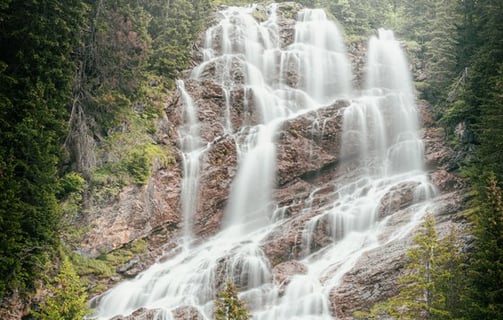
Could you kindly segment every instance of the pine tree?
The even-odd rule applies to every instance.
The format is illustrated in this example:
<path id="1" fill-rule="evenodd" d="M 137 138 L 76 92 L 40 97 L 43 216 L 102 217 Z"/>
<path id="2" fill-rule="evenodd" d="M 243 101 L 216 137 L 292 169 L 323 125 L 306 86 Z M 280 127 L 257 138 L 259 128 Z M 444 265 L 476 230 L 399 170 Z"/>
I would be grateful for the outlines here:
<path id="1" fill-rule="evenodd" d="M 56 247 L 60 214 L 56 195 L 58 182 L 58 162 L 61 158 L 61 146 L 65 131 L 67 108 L 71 101 L 71 86 L 76 67 L 72 60 L 73 49 L 77 46 L 87 7 L 82 1 L 69 0 L 65 1 L 0 1 L 0 43 L 5 44 L 0 51 L 0 233 L 0 298 L 11 289 L 32 288 L 34 279 L 40 271 L 47 253 Z"/>
<path id="2" fill-rule="evenodd" d="M 49 293 L 44 302 L 41 306 L 39 311 L 32 311 L 32 313 L 37 319 L 44 320 L 82 320 L 90 311 L 86 302 L 87 298 L 86 289 L 83 283 L 78 276 L 72 264 L 67 256 L 63 255 L 61 264 L 58 275 L 54 279 L 54 284 L 50 283 L 46 286 Z"/>
<path id="3" fill-rule="evenodd" d="M 473 254 L 469 268 L 469 276 L 471 284 L 470 298 L 470 304 L 468 312 L 469 317 L 473 319 L 498 319 L 503 313 L 503 193 L 493 175 L 489 180 L 486 190 L 481 194 L 482 200 L 479 204 L 479 209 L 475 212 L 473 233 L 476 238 L 475 250 Z"/>
<path id="4" fill-rule="evenodd" d="M 465 303 L 467 299 L 466 293 L 468 284 L 466 280 L 466 261 L 467 257 L 463 250 L 463 244 L 461 241 L 459 233 L 453 223 L 449 232 L 445 238 L 439 241 L 439 245 L 435 259 L 437 266 L 437 270 L 434 275 L 434 285 L 435 289 L 443 299 L 437 309 L 444 311 L 436 315 L 434 319 L 462 319 L 464 312 Z"/>
<path id="5" fill-rule="evenodd" d="M 214 319 L 217 320 L 247 320 L 251 318 L 250 312 L 246 307 L 245 303 L 239 299 L 235 285 L 230 281 L 228 281 L 225 289 L 220 292 L 215 302 Z"/>
<path id="6" fill-rule="evenodd" d="M 435 226 L 435 219 L 429 214 L 422 223 L 413 241 L 415 246 L 407 252 L 409 263 L 405 266 L 407 273 L 397 281 L 402 287 L 398 295 L 384 302 L 376 304 L 369 312 L 355 312 L 355 318 L 368 319 L 378 319 L 389 316 L 399 319 L 450 319 L 457 318 L 460 311 L 461 297 L 464 287 L 462 264 L 464 257 L 460 252 L 461 245 L 457 233 L 454 228 L 444 240 L 438 241 Z"/>

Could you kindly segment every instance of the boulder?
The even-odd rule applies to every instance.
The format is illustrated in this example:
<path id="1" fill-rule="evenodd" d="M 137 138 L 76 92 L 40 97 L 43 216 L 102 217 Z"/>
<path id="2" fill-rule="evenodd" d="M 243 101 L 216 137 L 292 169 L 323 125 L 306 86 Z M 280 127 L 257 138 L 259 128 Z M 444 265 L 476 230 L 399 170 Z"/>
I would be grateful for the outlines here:
<path id="1" fill-rule="evenodd" d="M 415 195 L 416 187 L 420 184 L 417 182 L 407 182 L 399 184 L 393 187 L 381 198 L 380 203 L 378 209 L 378 218 L 381 219 L 402 209 L 410 205 L 415 202 Z"/>

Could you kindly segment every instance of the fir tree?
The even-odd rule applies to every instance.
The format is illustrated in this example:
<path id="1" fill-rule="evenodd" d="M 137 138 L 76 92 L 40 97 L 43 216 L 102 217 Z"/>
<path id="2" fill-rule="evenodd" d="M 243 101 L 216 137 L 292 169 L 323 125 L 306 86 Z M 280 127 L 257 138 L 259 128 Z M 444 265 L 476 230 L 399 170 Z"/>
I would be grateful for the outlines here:
<path id="1" fill-rule="evenodd" d="M 479 209 L 475 212 L 473 233 L 476 238 L 475 250 L 473 254 L 469 268 L 469 275 L 471 284 L 470 297 L 470 303 L 468 312 L 468 316 L 473 319 L 498 319 L 503 313 L 503 196 L 501 188 L 497 184 L 496 178 L 493 175 L 489 180 L 488 186 L 481 196 L 483 200 L 480 202 Z"/>
<path id="2" fill-rule="evenodd" d="M 54 279 L 54 284 L 50 283 L 46 286 L 49 293 L 44 302 L 41 306 L 39 311 L 32 311 L 32 313 L 37 319 L 44 320 L 80 320 L 90 312 L 86 302 L 87 296 L 84 285 L 78 276 L 73 266 L 68 257 L 64 255 L 60 266 L 59 273 Z"/>
<path id="3" fill-rule="evenodd" d="M 59 241 L 57 235 L 60 218 L 60 212 L 56 195 L 58 187 L 58 163 L 61 158 L 61 144 L 66 132 L 67 107 L 71 102 L 71 87 L 76 67 L 72 60 L 72 51 L 78 44 L 87 6 L 82 1 L 71 0 L 67 1 L 0 1 L 0 43 L 5 44 L 0 52 L 0 272 L 0 299 L 7 291 L 33 287 L 33 280 L 41 270 L 47 253 L 53 250 Z"/>
<path id="4" fill-rule="evenodd" d="M 384 302 L 376 304 L 369 312 L 355 312 L 355 318 L 368 319 L 378 319 L 389 316 L 399 319 L 451 319 L 460 317 L 462 296 L 465 286 L 462 269 L 464 257 L 460 252 L 461 244 L 456 230 L 452 227 L 451 232 L 442 241 L 438 241 L 435 226 L 435 219 L 429 214 L 422 223 L 412 242 L 416 245 L 407 252 L 409 263 L 405 266 L 407 273 L 397 281 L 402 287 L 398 295 Z"/>
<path id="5" fill-rule="evenodd" d="M 215 302 L 214 319 L 217 320 L 247 320 L 251 318 L 250 312 L 246 307 L 245 303 L 239 299 L 236 287 L 231 281 L 228 281 L 224 290 L 220 292 Z"/>

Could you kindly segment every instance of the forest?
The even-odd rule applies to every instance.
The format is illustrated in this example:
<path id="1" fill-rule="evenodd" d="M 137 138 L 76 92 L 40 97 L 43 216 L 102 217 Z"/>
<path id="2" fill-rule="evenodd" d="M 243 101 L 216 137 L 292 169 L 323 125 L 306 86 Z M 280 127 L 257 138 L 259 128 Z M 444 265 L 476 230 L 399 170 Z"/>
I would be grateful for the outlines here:
<path id="1" fill-rule="evenodd" d="M 86 284 L 78 277 L 85 273 L 72 246 L 80 231 L 73 226 L 80 213 L 97 201 L 109 199 L 123 186 L 131 184 L 144 185 L 149 179 L 153 162 L 168 169 L 175 161 L 168 147 L 157 143 L 152 137 L 156 122 L 164 112 L 164 100 L 175 91 L 175 82 L 192 64 L 192 56 L 201 32 L 212 22 L 211 12 L 220 5 L 245 5 L 253 2 L 234 0 L 66 0 L 0 0 L 0 169 L 0 309 L 7 314 L 13 300 L 27 305 L 36 291 L 52 291 L 50 300 L 30 314 L 33 319 L 80 319 L 88 312 Z M 406 319 L 497 319 L 503 316 L 503 25 L 503 2 L 499 0 L 297 0 L 305 7 L 322 7 L 344 27 L 346 38 L 356 40 L 374 33 L 378 27 L 393 29 L 421 61 L 424 73 L 423 80 L 414 84 L 423 98 L 432 106 L 436 122 L 445 129 L 447 142 L 458 154 L 455 171 L 467 182 L 469 195 L 464 215 L 469 224 L 470 245 L 457 255 L 449 256 L 456 246 L 456 239 L 437 240 L 430 222 L 426 221 L 415 239 L 419 249 L 410 252 L 410 269 L 418 269 L 433 261 L 434 277 L 401 279 L 412 289 L 370 310 L 362 310 L 361 318 L 377 318 L 383 314 Z M 412 305 L 424 291 L 435 296 L 423 305 Z M 437 256 L 419 257 L 433 247 L 441 247 Z M 411 314 L 397 314 L 397 306 L 410 305 Z M 447 294 L 453 291 L 459 294 L 454 297 Z"/>

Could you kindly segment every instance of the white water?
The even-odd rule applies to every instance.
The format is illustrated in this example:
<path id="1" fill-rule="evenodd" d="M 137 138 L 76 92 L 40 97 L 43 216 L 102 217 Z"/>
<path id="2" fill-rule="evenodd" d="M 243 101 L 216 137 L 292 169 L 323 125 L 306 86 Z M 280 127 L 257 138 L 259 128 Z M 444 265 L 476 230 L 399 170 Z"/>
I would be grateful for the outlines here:
<path id="1" fill-rule="evenodd" d="M 203 145 L 200 135 L 200 127 L 197 118 L 197 111 L 196 106 L 185 88 L 184 82 L 178 79 L 177 85 L 182 97 L 184 104 L 183 117 L 184 115 L 184 124 L 179 128 L 180 144 L 183 157 L 183 177 L 181 187 L 181 212 L 184 223 L 183 228 L 183 236 L 184 248 L 188 249 L 189 244 L 193 238 L 192 226 L 190 222 L 196 210 L 198 201 L 200 171 L 201 165 L 201 160 L 202 156 L 206 150 Z"/>
<path id="2" fill-rule="evenodd" d="M 418 134 L 419 128 L 411 81 L 404 55 L 390 31 L 383 31 L 369 42 L 367 85 L 362 96 L 354 98 L 351 106 L 345 109 L 342 156 L 353 157 L 341 170 L 352 171 L 344 181 L 334 181 L 334 190 L 329 196 L 332 201 L 317 209 L 320 213 L 307 222 L 302 236 L 304 257 L 301 261 L 308 269 L 307 274 L 294 276 L 284 290 L 274 281 L 270 264 L 261 249 L 263 240 L 285 221 L 278 212 L 282 212 L 271 196 L 274 185 L 276 158 L 275 134 L 282 122 L 303 112 L 321 107 L 337 99 L 351 96 L 351 69 L 345 52 L 342 36 L 335 24 L 329 21 L 322 10 L 304 10 L 298 14 L 294 43 L 284 48 L 279 46 L 277 5 L 268 7 L 269 20 L 258 24 L 250 15 L 254 7 L 225 9 L 220 22 L 206 32 L 204 62 L 193 70 L 192 79 L 210 79 L 224 88 L 226 117 L 222 124 L 225 133 L 234 136 L 238 151 L 238 172 L 233 183 L 222 232 L 200 245 L 180 251 L 164 262 L 156 264 L 134 279 L 120 284 L 101 297 L 95 314 L 98 319 L 107 319 L 119 314 L 126 315 L 141 307 L 160 309 L 157 319 L 172 319 L 172 311 L 181 306 L 193 306 L 210 320 L 218 282 L 231 277 L 241 290 L 241 296 L 252 310 L 255 319 L 332 319 L 328 298 L 329 292 L 340 283 L 342 276 L 351 269 L 362 253 L 404 236 L 417 224 L 426 207 L 424 201 L 434 193 L 422 169 L 422 144 Z M 192 239 L 191 218 L 197 207 L 200 160 L 207 146 L 200 138 L 196 107 L 185 89 L 183 82 L 179 81 L 178 86 L 185 105 L 185 124 L 179 129 L 183 156 L 182 209 L 185 239 Z M 414 183 L 417 204 L 412 207 L 413 214 L 406 225 L 380 240 L 387 219 L 378 221 L 377 212 L 380 201 L 389 190 L 404 183 Z M 255 119 L 244 119 L 247 125 L 241 129 L 233 128 L 230 116 L 230 93 L 242 86 L 247 93 L 244 107 L 256 115 Z M 325 232 L 331 243 L 317 251 L 312 251 L 315 234 L 321 225 L 326 226 Z M 302 214 L 308 214 L 314 209 L 307 200 Z M 298 74 L 298 82 L 289 78 L 292 73 Z M 216 71 L 213 75 L 207 72 L 214 66 Z"/>

